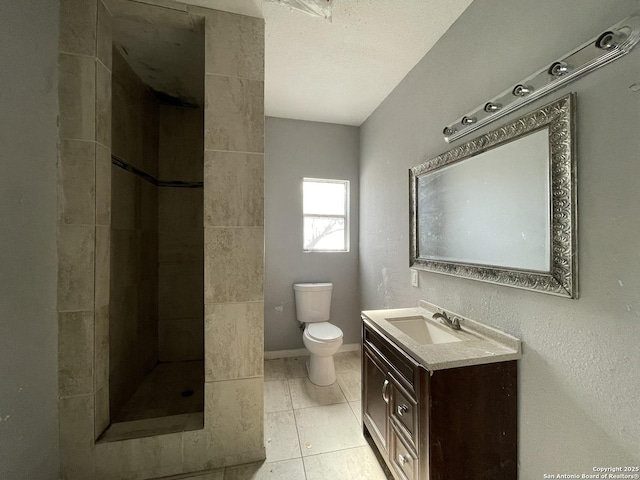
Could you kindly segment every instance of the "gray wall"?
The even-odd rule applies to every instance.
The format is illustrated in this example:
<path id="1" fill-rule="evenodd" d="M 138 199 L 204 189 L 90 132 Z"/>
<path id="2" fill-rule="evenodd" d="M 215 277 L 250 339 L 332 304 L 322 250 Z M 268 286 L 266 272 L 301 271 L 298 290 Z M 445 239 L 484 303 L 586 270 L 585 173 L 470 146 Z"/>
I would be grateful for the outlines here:
<path id="1" fill-rule="evenodd" d="M 496 327 L 523 339 L 524 356 L 519 369 L 520 478 L 542 478 L 544 473 L 590 473 L 595 465 L 637 465 L 640 460 L 640 418 L 638 414 L 640 356 L 637 344 L 640 337 L 640 221 L 639 159 L 640 95 L 627 87 L 640 81 L 640 49 L 536 103 L 541 105 L 574 90 L 577 94 L 580 300 L 570 300 L 470 280 L 420 272 L 420 288 L 411 288 L 408 260 L 408 168 L 451 148 L 442 139 L 441 130 L 448 123 L 637 10 L 638 1 L 620 0 L 606 2 L 501 0 L 476 0 L 361 127 L 361 276 L 364 309 L 415 306 L 420 298 Z"/>
<path id="2" fill-rule="evenodd" d="M 347 126 L 267 117 L 265 130 L 265 351 L 272 351 L 303 348 L 302 335 L 296 318 L 293 283 L 326 281 L 334 284 L 330 321 L 344 330 L 344 344 L 359 342 L 360 306 L 358 268 L 358 174 L 359 128 Z M 304 253 L 302 249 L 302 177 L 350 180 L 350 251 L 343 253 Z"/>
<path id="3" fill-rule="evenodd" d="M 0 19 L 0 84 L 2 88 L 0 95 L 0 149 L 0 220 L 2 227 L 0 243 L 0 476 L 3 480 L 24 479 L 58 479 L 57 377 L 56 254 L 56 179 L 58 94 L 57 89 L 58 1 L 45 2 L 31 0 L 20 2 L 4 2 Z"/>

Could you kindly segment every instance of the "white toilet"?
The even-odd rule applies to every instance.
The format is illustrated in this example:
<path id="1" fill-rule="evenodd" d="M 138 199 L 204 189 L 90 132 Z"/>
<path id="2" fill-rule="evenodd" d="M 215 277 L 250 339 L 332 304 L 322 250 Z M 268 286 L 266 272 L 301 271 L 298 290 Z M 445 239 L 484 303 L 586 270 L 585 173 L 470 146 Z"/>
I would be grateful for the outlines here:
<path id="1" fill-rule="evenodd" d="M 343 333 L 340 328 L 328 322 L 330 315 L 331 296 L 333 285 L 329 283 L 302 283 L 294 285 L 297 318 L 304 326 L 303 343 L 311 354 L 308 365 L 308 375 L 311 382 L 320 386 L 327 386 L 333 384 L 336 380 L 336 376 L 333 356 L 343 343 Z"/>

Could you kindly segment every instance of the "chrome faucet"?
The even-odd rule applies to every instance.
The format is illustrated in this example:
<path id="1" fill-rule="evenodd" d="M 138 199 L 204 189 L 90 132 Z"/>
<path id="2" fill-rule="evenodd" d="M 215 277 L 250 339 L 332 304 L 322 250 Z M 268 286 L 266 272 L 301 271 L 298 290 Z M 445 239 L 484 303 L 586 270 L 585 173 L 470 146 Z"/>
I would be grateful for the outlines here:
<path id="1" fill-rule="evenodd" d="M 455 330 L 460 330 L 461 328 L 458 317 L 453 317 L 453 319 L 450 319 L 445 312 L 441 313 L 437 312 L 438 313 L 434 313 L 432 317 L 434 320 L 439 318 L 444 324 Z"/>

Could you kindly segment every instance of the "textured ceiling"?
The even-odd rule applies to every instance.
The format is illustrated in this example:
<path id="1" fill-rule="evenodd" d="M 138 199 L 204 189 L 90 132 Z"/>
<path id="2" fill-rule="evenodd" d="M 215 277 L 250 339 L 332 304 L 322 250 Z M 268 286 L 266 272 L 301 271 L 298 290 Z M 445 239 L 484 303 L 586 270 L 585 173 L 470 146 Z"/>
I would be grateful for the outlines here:
<path id="1" fill-rule="evenodd" d="M 359 126 L 385 98 L 446 31 L 470 4 L 472 0 L 333 0 L 333 23 L 295 12 L 274 3 L 264 2 L 263 7 L 266 28 L 265 89 L 265 107 L 267 115 L 272 116 L 353 125 Z"/>
<path id="2" fill-rule="evenodd" d="M 269 116 L 325 122 L 359 126 L 387 96 L 463 12 L 472 0 L 334 0 L 332 22 L 293 11 L 276 3 L 259 0 L 183 0 L 179 3 L 202 6 L 265 19 L 265 113 Z M 177 49 L 155 49 L 155 53 L 182 55 L 183 59 L 156 61 L 161 64 L 166 75 L 184 76 L 185 69 L 171 71 L 171 66 L 180 66 L 186 57 L 183 49 L 190 44 L 181 37 L 182 52 Z M 138 0 L 131 3 L 149 3 L 173 9 L 179 4 L 172 0 Z M 171 45 L 172 40 L 169 30 L 164 29 L 163 34 L 153 37 L 161 44 Z M 134 48 L 140 35 L 136 33 L 124 38 Z M 141 44 L 142 55 L 154 53 L 153 49 Z M 176 85 L 176 79 L 168 79 L 163 82 L 168 85 Z M 189 97 L 189 92 L 180 92 L 180 97 Z M 200 98 L 201 92 L 195 92 L 190 96 Z M 122 4 L 122 0 L 109 0 L 115 4 Z"/>

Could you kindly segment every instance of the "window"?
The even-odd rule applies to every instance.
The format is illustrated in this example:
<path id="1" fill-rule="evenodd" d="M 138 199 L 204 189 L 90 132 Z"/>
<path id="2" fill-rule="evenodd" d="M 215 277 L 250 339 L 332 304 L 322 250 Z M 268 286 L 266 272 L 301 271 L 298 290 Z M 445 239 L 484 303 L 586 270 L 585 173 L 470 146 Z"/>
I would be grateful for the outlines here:
<path id="1" fill-rule="evenodd" d="M 303 212 L 304 222 L 303 245 L 304 251 L 344 252 L 349 251 L 348 218 L 349 192 L 349 182 L 344 180 L 332 180 L 303 178 Z"/>

